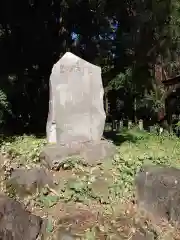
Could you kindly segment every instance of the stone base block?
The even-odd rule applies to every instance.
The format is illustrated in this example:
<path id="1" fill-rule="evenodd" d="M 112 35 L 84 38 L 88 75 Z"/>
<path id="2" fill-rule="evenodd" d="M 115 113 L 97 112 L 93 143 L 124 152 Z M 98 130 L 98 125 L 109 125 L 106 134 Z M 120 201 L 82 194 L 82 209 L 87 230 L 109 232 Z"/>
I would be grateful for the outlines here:
<path id="1" fill-rule="evenodd" d="M 46 145 L 42 151 L 40 155 L 40 158 L 44 165 L 50 169 L 58 170 L 66 160 L 67 158 L 75 156 L 79 156 L 85 164 L 92 166 L 100 163 L 111 157 L 115 154 L 116 150 L 115 146 L 111 143 L 105 140 L 101 140 L 103 141 L 95 142 L 73 143 L 72 143 L 68 145 L 60 145 L 56 144 Z"/>

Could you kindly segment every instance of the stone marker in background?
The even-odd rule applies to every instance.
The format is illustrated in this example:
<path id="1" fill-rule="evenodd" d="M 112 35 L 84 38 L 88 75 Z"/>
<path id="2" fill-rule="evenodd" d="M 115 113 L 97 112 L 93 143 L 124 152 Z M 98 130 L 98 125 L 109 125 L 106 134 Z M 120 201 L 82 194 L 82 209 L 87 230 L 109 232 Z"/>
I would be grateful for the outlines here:
<path id="1" fill-rule="evenodd" d="M 104 93 L 101 75 L 101 68 L 90 63 L 80 58 L 69 52 L 67 52 L 53 67 L 50 79 L 50 92 L 49 111 L 47 125 L 47 139 L 49 143 L 57 143 L 53 146 L 46 146 L 41 155 L 41 157 L 51 167 L 58 168 L 60 162 L 67 157 L 74 155 L 81 155 L 84 159 L 84 155 L 88 164 L 87 155 L 93 161 L 103 159 L 111 156 L 114 152 L 114 147 L 112 152 L 112 146 L 109 142 L 103 141 L 103 145 L 101 139 L 103 134 L 106 116 L 103 105 L 103 97 Z M 97 158 L 95 155 L 96 148 L 98 151 Z M 107 151 L 105 151 L 105 145 L 107 145 Z M 92 153 L 93 157 L 89 155 Z M 87 150 L 88 154 L 85 153 Z"/>

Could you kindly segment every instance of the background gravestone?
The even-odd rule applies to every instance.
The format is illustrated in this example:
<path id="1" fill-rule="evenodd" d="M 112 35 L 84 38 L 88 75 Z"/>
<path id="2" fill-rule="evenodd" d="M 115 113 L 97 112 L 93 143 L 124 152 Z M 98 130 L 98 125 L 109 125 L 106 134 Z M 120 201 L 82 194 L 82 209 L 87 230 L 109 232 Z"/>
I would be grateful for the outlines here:
<path id="1" fill-rule="evenodd" d="M 53 67 L 51 76 L 50 77 L 50 95 L 49 112 L 47 126 L 47 134 L 48 142 L 56 142 L 63 144 L 69 143 L 73 141 L 80 142 L 93 141 L 97 141 L 101 140 L 104 128 L 105 120 L 105 113 L 103 105 L 103 96 L 104 92 L 102 84 L 101 72 L 101 68 L 92 64 L 91 64 L 69 52 L 67 52 Z"/>

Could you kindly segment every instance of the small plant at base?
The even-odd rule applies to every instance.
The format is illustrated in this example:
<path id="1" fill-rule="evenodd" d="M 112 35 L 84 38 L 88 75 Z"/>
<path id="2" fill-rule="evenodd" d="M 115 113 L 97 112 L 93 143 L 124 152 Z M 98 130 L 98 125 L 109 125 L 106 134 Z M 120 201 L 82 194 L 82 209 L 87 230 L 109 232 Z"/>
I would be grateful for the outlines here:
<path id="1" fill-rule="evenodd" d="M 95 240 L 96 238 L 96 232 L 94 228 L 90 229 L 87 229 L 84 236 L 83 240 Z"/>
<path id="2" fill-rule="evenodd" d="M 64 161 L 61 166 L 63 170 L 68 170 L 77 169 L 81 167 L 79 166 L 85 166 L 85 165 L 82 160 L 82 159 L 76 156 L 77 157 L 70 157 L 65 160 Z"/>
<path id="3" fill-rule="evenodd" d="M 38 204 L 41 208 L 42 207 L 50 208 L 57 204 L 58 200 L 59 202 L 60 197 L 56 195 L 52 195 L 48 194 L 49 195 L 44 195 L 43 192 L 40 192 L 40 194 L 37 199 L 37 206 Z"/>

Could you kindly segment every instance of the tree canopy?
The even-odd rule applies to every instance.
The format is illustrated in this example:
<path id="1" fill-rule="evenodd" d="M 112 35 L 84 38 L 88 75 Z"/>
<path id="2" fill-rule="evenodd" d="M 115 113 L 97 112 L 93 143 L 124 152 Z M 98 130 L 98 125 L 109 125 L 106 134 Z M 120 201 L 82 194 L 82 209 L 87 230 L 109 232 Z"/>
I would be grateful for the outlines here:
<path id="1" fill-rule="evenodd" d="M 48 110 L 48 88 L 50 72 L 53 65 L 66 51 L 70 51 L 90 62 L 102 67 L 103 82 L 105 91 L 105 97 L 109 96 L 112 91 L 116 92 L 117 99 L 119 99 L 120 109 L 129 118 L 133 120 L 154 114 L 165 107 L 165 100 L 167 96 L 167 91 L 161 83 L 162 77 L 173 76 L 180 74 L 179 52 L 180 48 L 179 40 L 180 32 L 180 3 L 176 0 L 131 0 L 121 1 L 113 0 L 109 1 L 105 0 L 48 0 L 44 1 L 28 0 L 16 2 L 12 0 L 1 1 L 0 8 L 0 122 L 1 129 L 18 132 L 44 132 Z M 113 106 L 113 100 L 110 96 L 109 101 Z"/>

